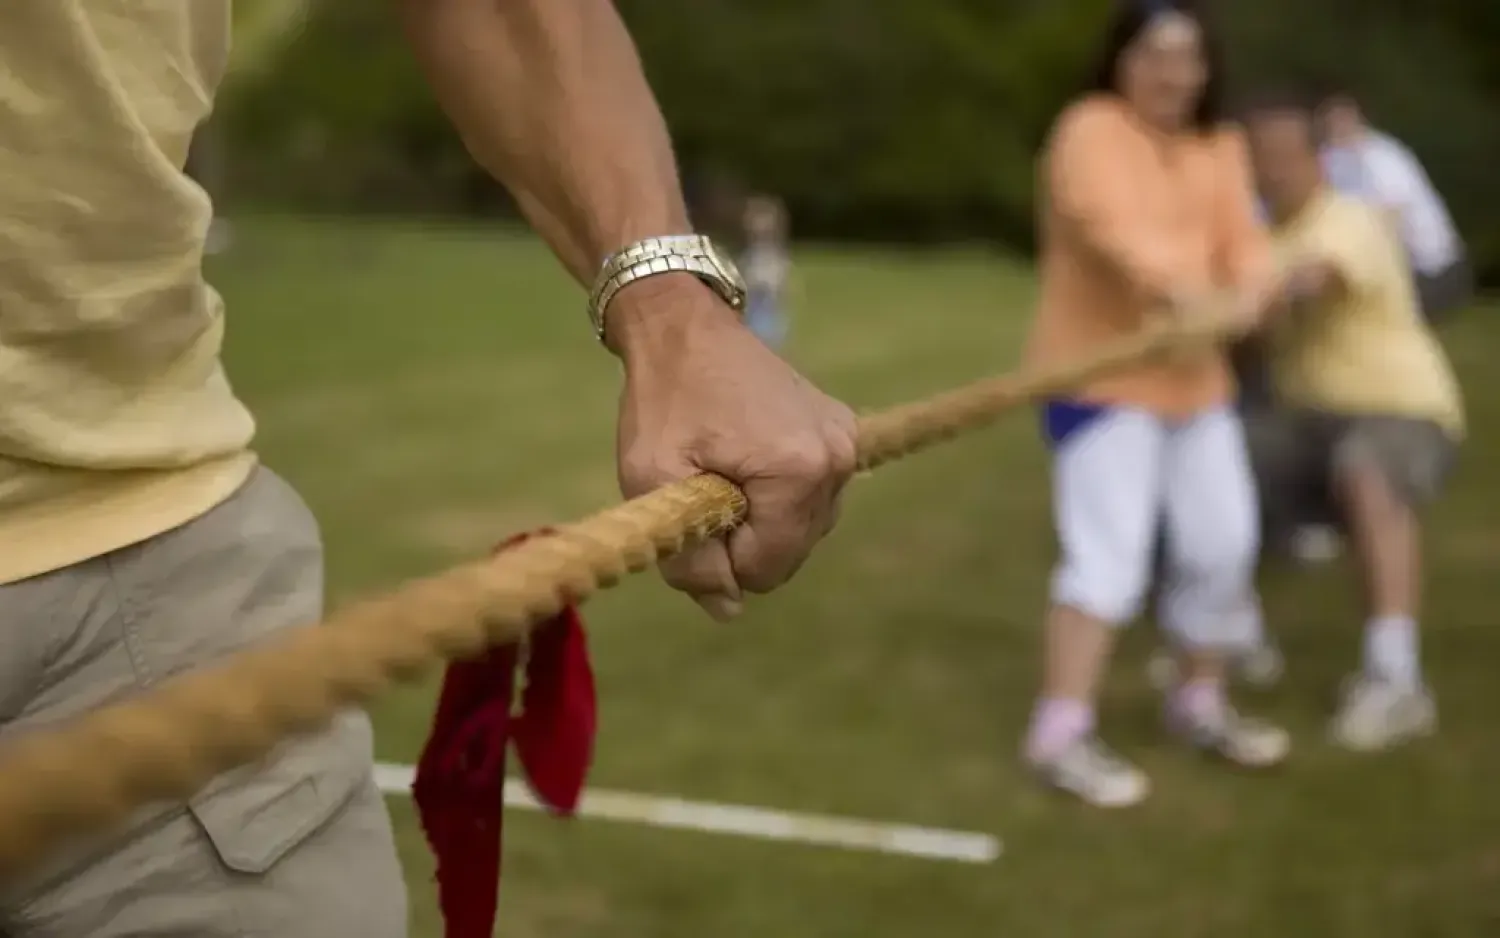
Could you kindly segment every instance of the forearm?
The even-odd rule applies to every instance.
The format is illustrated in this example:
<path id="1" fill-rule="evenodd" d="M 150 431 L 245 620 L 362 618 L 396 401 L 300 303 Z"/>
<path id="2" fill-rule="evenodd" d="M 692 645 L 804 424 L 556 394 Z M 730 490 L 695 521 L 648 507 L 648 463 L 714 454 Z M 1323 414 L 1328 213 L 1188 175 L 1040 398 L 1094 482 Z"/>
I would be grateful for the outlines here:
<path id="1" fill-rule="evenodd" d="M 1221 165 L 1217 172 L 1219 184 L 1218 223 L 1223 274 L 1229 286 L 1240 295 L 1242 302 L 1261 311 L 1262 317 L 1272 314 L 1283 290 L 1270 232 L 1263 221 L 1256 193 L 1254 172 L 1245 140 L 1240 133 L 1227 133 L 1219 139 Z"/>
<path id="2" fill-rule="evenodd" d="M 1276 291 L 1280 278 L 1270 235 L 1256 216 L 1253 202 L 1242 196 L 1226 210 L 1226 215 L 1218 234 L 1220 240 L 1218 269 L 1225 285 L 1243 294 L 1259 294 L 1269 299 L 1270 294 Z"/>
<path id="3" fill-rule="evenodd" d="M 1239 296 L 1241 302 L 1258 311 L 1257 319 L 1264 320 L 1276 315 L 1286 296 L 1285 277 L 1278 270 L 1268 242 L 1248 230 L 1234 250 L 1230 267 L 1230 281 L 1232 288 Z"/>
<path id="4" fill-rule="evenodd" d="M 672 147 L 658 106 L 646 81 L 636 49 L 611 0 L 402 0 L 404 19 L 418 57 L 442 107 L 458 129 L 473 157 L 510 191 L 523 214 L 579 282 L 588 287 L 607 255 L 641 238 L 686 232 L 689 226 Z"/>
<path id="5" fill-rule="evenodd" d="M 1083 114 L 1064 118 L 1046 154 L 1048 201 L 1056 218 L 1096 259 L 1117 272 L 1147 304 L 1167 303 L 1194 284 L 1180 282 L 1176 253 L 1167 236 L 1145 215 L 1132 177 L 1146 166 L 1135 158 L 1137 149 L 1114 115 Z"/>
<path id="6" fill-rule="evenodd" d="M 1148 304 L 1169 303 L 1196 285 L 1182 281 L 1177 255 L 1172 245 L 1141 212 L 1128 193 L 1122 193 L 1119 181 L 1111 176 L 1112 167 L 1097 165 L 1091 153 L 1086 164 L 1076 155 L 1064 172 L 1054 174 L 1053 204 L 1060 221 L 1069 228 L 1080 244 L 1100 262 L 1110 268 Z"/>
<path id="7" fill-rule="evenodd" d="M 1197 285 L 1183 280 L 1179 273 L 1174 252 L 1151 233 L 1135 225 L 1101 217 L 1080 226 L 1083 242 L 1106 264 L 1111 267 L 1149 304 L 1168 304 L 1183 300 Z"/>

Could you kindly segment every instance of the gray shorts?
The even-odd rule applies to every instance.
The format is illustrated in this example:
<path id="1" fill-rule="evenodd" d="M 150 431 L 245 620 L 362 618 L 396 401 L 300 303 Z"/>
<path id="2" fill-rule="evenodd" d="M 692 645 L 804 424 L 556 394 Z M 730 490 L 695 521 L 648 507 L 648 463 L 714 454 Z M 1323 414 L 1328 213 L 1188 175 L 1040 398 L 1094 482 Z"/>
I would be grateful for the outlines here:
<path id="1" fill-rule="evenodd" d="M 408 933 L 405 891 L 386 807 L 373 779 L 371 727 L 363 712 L 347 712 L 325 733 L 283 744 L 266 762 L 219 777 L 187 803 L 144 808 L 123 829 L 66 850 L 0 892 L 0 933 L 11 938 L 112 938 L 189 935 L 205 938 L 402 938 Z M 0 646 L 0 738 L 47 727 L 132 695 L 176 673 L 192 670 L 290 627 L 314 623 L 323 611 L 323 555 L 317 523 L 293 489 L 263 468 L 230 500 L 193 522 L 137 545 L 75 566 L 0 587 L 6 639 Z"/>
<path id="2" fill-rule="evenodd" d="M 1246 414 L 1247 439 L 1269 529 L 1306 521 L 1332 499 L 1332 479 L 1337 466 L 1353 462 L 1375 466 L 1402 500 L 1414 507 L 1421 507 L 1439 495 L 1457 458 L 1458 444 L 1437 422 L 1394 416 L 1342 416 L 1303 410 L 1265 409 Z"/>
<path id="3" fill-rule="evenodd" d="M 1474 297 L 1475 287 L 1473 272 L 1467 260 L 1462 258 L 1447 267 L 1430 274 L 1416 273 L 1415 278 L 1420 306 L 1426 319 L 1434 323 L 1444 321 L 1469 304 Z"/>

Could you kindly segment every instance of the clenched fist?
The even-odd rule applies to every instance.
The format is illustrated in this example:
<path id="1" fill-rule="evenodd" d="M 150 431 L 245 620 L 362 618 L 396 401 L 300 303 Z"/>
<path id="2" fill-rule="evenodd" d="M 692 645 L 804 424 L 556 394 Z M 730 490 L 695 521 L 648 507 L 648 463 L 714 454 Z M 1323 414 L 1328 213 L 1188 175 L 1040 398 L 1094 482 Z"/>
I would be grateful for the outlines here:
<path id="1" fill-rule="evenodd" d="M 788 581 L 836 521 L 841 491 L 856 467 L 856 423 L 851 409 L 822 393 L 756 338 L 708 287 L 689 274 L 666 274 L 631 284 L 616 297 L 606 317 L 606 340 L 626 365 L 618 431 L 619 479 L 624 496 L 633 497 L 703 471 L 721 475 L 742 487 L 750 504 L 745 522 L 724 539 L 701 544 L 663 563 L 667 583 L 691 595 L 714 617 L 725 620 L 740 612 L 744 592 L 765 593 Z"/>

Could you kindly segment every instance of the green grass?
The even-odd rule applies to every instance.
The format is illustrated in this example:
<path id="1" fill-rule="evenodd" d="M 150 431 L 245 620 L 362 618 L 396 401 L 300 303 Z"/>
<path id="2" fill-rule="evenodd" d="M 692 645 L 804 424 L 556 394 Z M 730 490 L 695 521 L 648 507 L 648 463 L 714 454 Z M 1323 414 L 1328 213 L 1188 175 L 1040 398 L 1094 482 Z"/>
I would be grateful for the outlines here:
<path id="1" fill-rule="evenodd" d="M 974 867 L 519 814 L 509 816 L 500 933 L 518 938 L 913 938 L 1059 938 L 1476 936 L 1500 933 L 1500 625 L 1494 617 L 1500 538 L 1495 432 L 1500 423 L 1500 322 L 1477 313 L 1449 336 L 1468 391 L 1474 440 L 1453 491 L 1432 521 L 1428 664 L 1444 709 L 1442 736 L 1398 755 L 1356 758 L 1323 743 L 1323 719 L 1359 642 L 1353 581 L 1342 568 L 1288 576 L 1268 586 L 1269 619 L 1289 652 L 1289 681 L 1254 703 L 1292 726 L 1300 749 L 1275 777 L 1239 777 L 1164 742 L 1140 664 L 1151 630 L 1135 629 L 1104 701 L 1105 732 L 1153 773 L 1157 794 L 1146 807 L 1120 814 L 1097 814 L 1036 790 L 1013 757 L 1033 688 L 1047 571 L 1052 558 L 1042 453 L 1029 415 L 884 470 L 852 487 L 842 526 L 796 582 L 730 626 L 716 626 L 646 575 L 588 606 L 603 703 L 595 782 L 601 786 L 997 832 L 1007 853 L 993 866 Z M 230 362 L 237 385 L 259 411 L 264 456 L 302 489 L 325 523 L 335 602 L 480 554 L 497 538 L 538 523 L 570 519 L 613 502 L 612 427 L 618 370 L 591 342 L 579 299 L 539 245 L 501 232 L 247 221 L 236 254 L 214 272 L 231 308 Z M 808 290 L 788 354 L 825 387 L 860 407 L 880 407 L 1001 370 L 1013 363 L 1032 288 L 1023 268 L 977 253 L 906 254 L 819 250 L 801 256 Z M 424 738 L 433 687 L 400 691 L 376 707 L 381 758 L 411 762 Z M 417 938 L 438 936 L 429 859 L 407 802 L 391 802 L 409 871 Z"/>

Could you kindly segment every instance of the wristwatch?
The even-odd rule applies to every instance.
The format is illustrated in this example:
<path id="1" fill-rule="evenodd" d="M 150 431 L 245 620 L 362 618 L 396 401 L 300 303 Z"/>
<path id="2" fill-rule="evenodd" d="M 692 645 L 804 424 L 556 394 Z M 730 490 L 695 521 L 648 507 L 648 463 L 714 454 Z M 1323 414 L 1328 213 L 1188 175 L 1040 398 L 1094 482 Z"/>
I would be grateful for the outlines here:
<path id="1" fill-rule="evenodd" d="M 743 311 L 746 298 L 746 286 L 738 268 L 723 251 L 707 237 L 699 235 L 676 235 L 644 239 L 627 246 L 605 260 L 590 292 L 587 311 L 597 338 L 604 342 L 606 318 L 609 305 L 619 291 L 629 284 L 656 275 L 675 272 L 690 273 L 702 280 L 728 305 L 738 313 Z"/>

